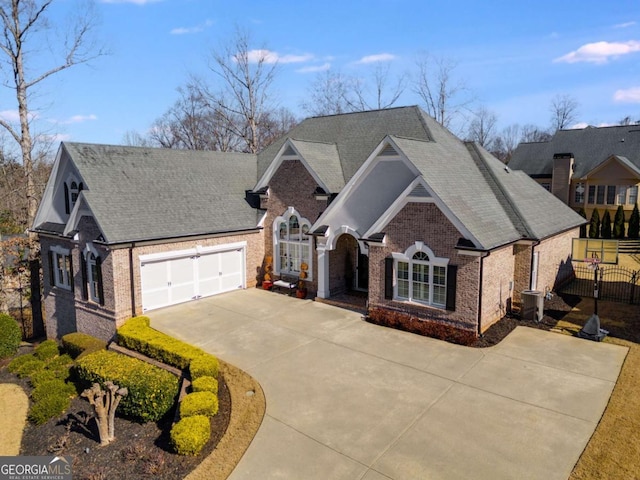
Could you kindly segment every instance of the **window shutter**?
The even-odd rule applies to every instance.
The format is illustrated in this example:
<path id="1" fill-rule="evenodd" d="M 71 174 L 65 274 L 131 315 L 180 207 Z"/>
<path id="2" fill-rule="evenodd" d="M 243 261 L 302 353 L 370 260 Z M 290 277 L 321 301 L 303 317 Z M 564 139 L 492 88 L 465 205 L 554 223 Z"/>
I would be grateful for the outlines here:
<path id="1" fill-rule="evenodd" d="M 82 289 L 82 296 L 83 300 L 88 300 L 88 283 L 87 262 L 85 256 L 81 254 L 81 267 Z"/>
<path id="2" fill-rule="evenodd" d="M 96 261 L 96 266 L 98 281 L 98 293 L 99 303 L 100 305 L 104 305 L 104 297 L 103 282 L 101 262 L 101 258 L 97 256 Z"/>
<path id="3" fill-rule="evenodd" d="M 456 301 L 457 274 L 457 265 L 449 265 L 447 271 L 447 281 L 446 304 L 446 309 L 450 311 L 455 311 Z"/>
<path id="4" fill-rule="evenodd" d="M 69 254 L 69 270 L 68 274 L 69 278 L 69 282 L 72 292 L 74 289 L 74 275 L 73 260 L 73 256 L 71 251 Z"/>
<path id="5" fill-rule="evenodd" d="M 64 186 L 64 195 L 65 209 L 65 213 L 68 214 L 70 213 L 69 194 L 69 188 L 65 181 Z"/>
<path id="6" fill-rule="evenodd" d="M 385 299 L 393 299 L 393 273 L 394 259 L 391 257 L 387 257 L 385 260 Z"/>
<path id="7" fill-rule="evenodd" d="M 55 282 L 54 259 L 53 253 L 52 251 L 48 251 L 49 273 L 49 284 L 52 288 L 55 284 Z"/>

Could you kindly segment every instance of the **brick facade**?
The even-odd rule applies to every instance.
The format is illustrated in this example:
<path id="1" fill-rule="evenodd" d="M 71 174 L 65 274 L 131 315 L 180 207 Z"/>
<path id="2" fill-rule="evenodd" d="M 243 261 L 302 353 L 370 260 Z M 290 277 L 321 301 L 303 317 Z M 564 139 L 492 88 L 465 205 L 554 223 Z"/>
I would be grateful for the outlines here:
<path id="1" fill-rule="evenodd" d="M 506 314 L 513 300 L 514 277 L 515 273 L 516 258 L 513 245 L 508 245 L 491 251 L 489 255 L 482 259 L 482 286 L 481 309 L 480 332 L 483 332 Z"/>
<path id="2" fill-rule="evenodd" d="M 369 307 L 379 307 L 409 313 L 420 318 L 446 322 L 463 329 L 476 331 L 478 318 L 478 297 L 480 278 L 480 258 L 464 255 L 454 248 L 457 241 L 462 235 L 438 208 L 433 203 L 408 203 L 385 228 L 386 238 L 386 245 L 369 245 Z M 436 256 L 449 259 L 449 264 L 457 266 L 457 287 L 455 307 L 454 311 L 407 302 L 385 299 L 385 259 L 395 252 L 404 253 L 416 241 L 421 241 L 432 250 Z"/>
<path id="3" fill-rule="evenodd" d="M 579 227 L 560 234 L 543 240 L 538 245 L 534 247 L 534 251 L 539 253 L 538 259 L 538 267 L 537 290 L 545 292 L 554 290 L 557 286 L 562 284 L 567 278 L 559 276 L 559 272 L 564 272 L 560 275 L 572 275 L 572 269 L 560 268 L 565 265 L 571 265 L 572 240 L 579 237 Z"/>

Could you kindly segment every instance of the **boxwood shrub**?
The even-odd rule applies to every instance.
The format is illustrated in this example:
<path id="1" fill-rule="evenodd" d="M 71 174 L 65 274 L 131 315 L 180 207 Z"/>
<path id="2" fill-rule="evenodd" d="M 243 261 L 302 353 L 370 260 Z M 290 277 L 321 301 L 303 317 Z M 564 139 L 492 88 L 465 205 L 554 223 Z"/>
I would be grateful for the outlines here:
<path id="1" fill-rule="evenodd" d="M 53 359 L 59 355 L 59 348 L 57 342 L 54 340 L 49 339 L 41 343 L 35 348 L 34 352 L 34 356 L 39 359 L 45 361 Z"/>
<path id="2" fill-rule="evenodd" d="M 92 353 L 78 360 L 76 364 L 76 373 L 86 389 L 96 382 L 102 385 L 109 380 L 119 386 L 128 388 L 128 395 L 123 398 L 119 407 L 119 411 L 126 416 L 141 422 L 156 421 L 163 417 L 173 406 L 178 390 L 178 378 L 166 371 L 140 360 L 110 351 L 105 350 Z"/>
<path id="3" fill-rule="evenodd" d="M 218 413 L 218 398 L 216 394 L 206 391 L 201 392 L 194 392 L 185 396 L 180 403 L 179 408 L 179 413 L 181 418 L 199 415 L 203 415 L 208 417 L 212 417 Z"/>
<path id="4" fill-rule="evenodd" d="M 15 319 L 9 315 L 0 313 L 0 359 L 15 355 L 22 339 L 22 335 L 20 327 Z"/>
<path id="5" fill-rule="evenodd" d="M 219 364 L 218 359 L 214 356 L 203 352 L 203 353 L 192 360 L 189 365 L 189 370 L 192 380 L 205 376 L 217 378 L 219 370 Z"/>
<path id="6" fill-rule="evenodd" d="M 67 334 L 62 337 L 62 345 L 63 351 L 70 355 L 74 359 L 87 355 L 96 351 L 106 349 L 106 342 L 92 336 L 78 332 Z"/>
<path id="7" fill-rule="evenodd" d="M 216 378 L 209 376 L 201 376 L 201 377 L 194 379 L 192 383 L 192 388 L 193 392 L 198 392 L 207 391 L 216 394 L 218 393 L 218 382 Z"/>
<path id="8" fill-rule="evenodd" d="M 145 316 L 138 316 L 130 319 L 121 327 L 117 331 L 117 341 L 119 345 L 139 352 L 154 359 L 181 369 L 187 368 L 194 359 L 205 356 L 209 358 L 208 362 L 216 369 L 213 376 L 217 376 L 218 362 L 216 357 L 208 354 L 199 348 L 195 347 L 156 330 L 150 327 L 150 319 Z"/>
<path id="9" fill-rule="evenodd" d="M 170 433 L 171 444 L 176 452 L 181 455 L 197 455 L 206 444 L 210 437 L 211 430 L 210 421 L 208 417 L 200 415 L 188 417 L 183 418 L 174 425 Z"/>

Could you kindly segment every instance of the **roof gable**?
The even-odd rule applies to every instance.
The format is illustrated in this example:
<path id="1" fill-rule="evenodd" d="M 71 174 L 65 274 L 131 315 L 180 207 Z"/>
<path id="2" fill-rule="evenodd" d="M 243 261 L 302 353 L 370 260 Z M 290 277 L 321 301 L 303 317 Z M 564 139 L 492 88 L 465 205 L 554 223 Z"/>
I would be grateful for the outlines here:
<path id="1" fill-rule="evenodd" d="M 611 156 L 584 175 L 581 179 L 586 180 L 591 177 L 597 176 L 599 174 L 610 177 L 621 177 L 628 176 L 631 178 L 640 178 L 640 167 L 633 164 L 630 160 L 625 157 L 616 155 L 611 155 Z"/>

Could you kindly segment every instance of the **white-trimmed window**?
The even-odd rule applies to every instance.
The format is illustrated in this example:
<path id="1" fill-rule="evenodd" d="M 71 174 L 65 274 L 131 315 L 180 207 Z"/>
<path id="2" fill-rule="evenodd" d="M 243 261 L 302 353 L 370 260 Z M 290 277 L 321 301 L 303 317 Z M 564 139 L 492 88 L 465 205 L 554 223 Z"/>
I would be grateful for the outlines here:
<path id="1" fill-rule="evenodd" d="M 293 207 L 291 207 L 281 216 L 276 218 L 274 224 L 274 232 L 275 272 L 281 274 L 300 275 L 302 262 L 308 266 L 307 275 L 307 280 L 312 279 L 311 244 L 311 238 L 308 234 L 311 225 L 309 221 L 301 216 Z"/>
<path id="2" fill-rule="evenodd" d="M 78 181 L 74 176 L 70 176 L 64 184 L 65 206 L 65 211 L 68 215 L 74 207 L 80 193 L 83 189 L 83 183 Z"/>
<path id="3" fill-rule="evenodd" d="M 49 252 L 50 280 L 51 285 L 69 290 L 71 290 L 72 282 L 72 262 L 69 250 L 58 246 L 53 246 Z"/>
<path id="4" fill-rule="evenodd" d="M 637 203 L 638 199 L 638 186 L 636 185 L 634 186 L 630 186 L 629 189 L 629 198 L 628 202 L 630 205 L 634 205 Z"/>
<path id="5" fill-rule="evenodd" d="M 396 276 L 394 298 L 403 301 L 411 301 L 444 308 L 447 302 L 447 275 L 448 259 L 436 257 L 430 249 L 421 242 L 417 242 L 402 253 L 393 253 Z"/>
<path id="6" fill-rule="evenodd" d="M 101 258 L 94 246 L 90 242 L 86 246 L 82 259 L 83 261 L 83 270 L 82 274 L 83 278 L 83 298 L 100 304 L 104 304 L 104 298 L 102 282 L 102 277 Z"/>
<path id="7" fill-rule="evenodd" d="M 585 187 L 583 183 L 576 183 L 575 188 L 574 203 L 579 204 L 583 204 L 584 202 Z"/>

